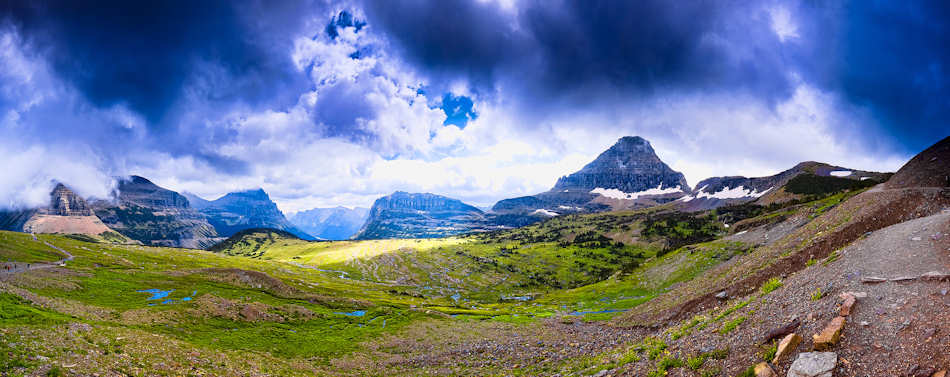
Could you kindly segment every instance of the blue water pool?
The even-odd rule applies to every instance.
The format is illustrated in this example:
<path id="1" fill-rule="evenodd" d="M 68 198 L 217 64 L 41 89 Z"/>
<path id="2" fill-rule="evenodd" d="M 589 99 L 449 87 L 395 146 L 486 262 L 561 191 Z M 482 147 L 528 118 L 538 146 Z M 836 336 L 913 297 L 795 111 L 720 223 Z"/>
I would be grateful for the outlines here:
<path id="1" fill-rule="evenodd" d="M 149 293 L 152 295 L 146 300 L 157 300 L 165 298 L 171 293 L 174 292 L 174 289 L 169 290 L 151 289 L 144 290 L 140 290 L 136 292 L 143 293 Z"/>
<path id="2" fill-rule="evenodd" d="M 343 315 L 355 317 L 361 317 L 365 315 L 367 311 L 363 310 L 355 310 L 357 311 L 349 312 L 350 313 L 342 312 L 334 312 L 334 314 L 338 314 Z"/>
<path id="3" fill-rule="evenodd" d="M 607 313 L 624 312 L 628 310 L 629 309 L 603 309 L 605 310 L 593 311 L 573 311 L 567 314 L 569 315 L 576 316 L 588 314 L 598 314 Z"/>

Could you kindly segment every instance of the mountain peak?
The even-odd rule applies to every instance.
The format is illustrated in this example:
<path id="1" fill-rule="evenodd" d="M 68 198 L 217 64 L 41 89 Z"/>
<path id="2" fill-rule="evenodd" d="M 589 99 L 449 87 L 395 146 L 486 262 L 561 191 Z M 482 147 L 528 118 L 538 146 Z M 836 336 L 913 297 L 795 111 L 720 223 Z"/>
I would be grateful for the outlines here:
<path id="1" fill-rule="evenodd" d="M 559 179 L 553 190 L 558 191 L 568 190 L 581 191 L 590 191 L 598 188 L 605 189 L 616 189 L 625 192 L 640 192 L 656 188 L 674 188 L 678 186 L 684 191 L 688 191 L 689 187 L 683 174 L 675 171 L 659 159 L 649 142 L 644 138 L 637 136 L 626 136 L 619 139 L 616 143 L 579 171 Z"/>
<path id="2" fill-rule="evenodd" d="M 62 183 L 57 183 L 51 193 L 51 199 L 49 209 L 51 214 L 63 216 L 92 216 L 93 212 L 85 200 Z"/>
<path id="3" fill-rule="evenodd" d="M 263 200 L 270 200 L 269 195 L 261 188 L 256 189 L 251 189 L 243 191 L 236 193 L 243 196 L 255 198 Z"/>

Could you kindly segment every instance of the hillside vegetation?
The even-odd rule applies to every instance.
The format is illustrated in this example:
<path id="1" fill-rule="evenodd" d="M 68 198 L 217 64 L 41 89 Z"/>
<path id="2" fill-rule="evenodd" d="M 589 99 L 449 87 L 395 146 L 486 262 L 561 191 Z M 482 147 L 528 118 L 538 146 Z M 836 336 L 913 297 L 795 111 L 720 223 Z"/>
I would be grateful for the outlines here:
<path id="1" fill-rule="evenodd" d="M 0 331 L 4 336 L 2 365 L 27 374 L 57 373 L 57 369 L 66 371 L 177 374 L 187 364 L 198 374 L 352 375 L 421 375 L 430 370 L 439 375 L 588 374 L 621 368 L 655 374 L 684 365 L 687 357 L 694 357 L 705 376 L 738 372 L 744 354 L 722 349 L 688 352 L 675 361 L 663 350 L 707 327 L 717 334 L 744 333 L 762 297 L 783 286 L 776 265 L 791 273 L 802 267 L 785 263 L 782 258 L 826 258 L 830 250 L 852 241 L 835 238 L 865 216 L 879 216 L 862 186 L 830 186 L 803 199 L 765 206 L 747 204 L 694 213 L 675 212 L 667 205 L 642 210 L 559 216 L 527 227 L 447 238 L 309 242 L 280 231 L 259 228 L 243 231 L 207 251 L 87 242 L 79 237 L 0 232 L 0 258 L 35 263 L 59 261 L 65 252 L 76 257 L 64 266 L 0 275 Z M 722 289 L 731 300 L 726 305 L 711 296 Z M 657 326 L 663 333 L 638 327 L 624 328 L 628 324 Z"/>

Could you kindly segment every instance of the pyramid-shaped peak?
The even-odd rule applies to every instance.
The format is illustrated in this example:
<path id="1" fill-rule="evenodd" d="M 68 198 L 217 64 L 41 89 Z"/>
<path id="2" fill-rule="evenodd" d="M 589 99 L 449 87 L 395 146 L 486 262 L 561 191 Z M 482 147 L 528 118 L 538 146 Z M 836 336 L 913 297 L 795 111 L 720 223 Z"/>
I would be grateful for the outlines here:
<path id="1" fill-rule="evenodd" d="M 558 180 L 554 188 L 555 191 L 572 190 L 616 189 L 625 192 L 638 192 L 656 188 L 665 188 L 669 189 L 677 187 L 684 191 L 689 191 L 688 186 L 682 174 L 673 170 L 659 159 L 649 142 L 644 138 L 637 136 L 626 136 L 619 139 L 616 143 L 579 171 Z"/>

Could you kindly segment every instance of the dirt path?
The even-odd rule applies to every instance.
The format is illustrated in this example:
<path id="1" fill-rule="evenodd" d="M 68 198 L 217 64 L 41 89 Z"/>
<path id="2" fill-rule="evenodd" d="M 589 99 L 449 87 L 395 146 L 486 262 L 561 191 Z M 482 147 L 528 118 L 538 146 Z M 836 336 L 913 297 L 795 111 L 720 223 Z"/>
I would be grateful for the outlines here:
<path id="1" fill-rule="evenodd" d="M 672 348 L 688 354 L 697 354 L 700 349 L 713 347 L 733 349 L 725 365 L 727 373 L 739 373 L 746 367 L 762 360 L 756 356 L 762 350 L 754 346 L 764 334 L 797 318 L 802 322 L 796 332 L 805 338 L 797 352 L 805 352 L 812 348 L 812 335 L 817 333 L 838 314 L 839 295 L 845 292 L 859 292 L 867 297 L 860 298 L 845 325 L 841 343 L 830 350 L 838 354 L 840 360 L 835 375 L 842 376 L 903 376 L 914 368 L 950 368 L 950 324 L 947 320 L 950 309 L 950 282 L 920 279 L 921 275 L 931 272 L 950 273 L 950 211 L 896 224 L 870 233 L 824 259 L 817 260 L 808 267 L 785 278 L 782 287 L 741 311 L 748 319 L 726 337 L 718 333 L 718 325 L 671 344 Z M 785 375 L 795 357 L 790 357 L 775 365 L 774 369 L 780 375 Z M 889 280 L 881 283 L 866 283 L 863 278 L 878 277 Z M 636 371 L 625 375 L 638 375 Z"/>
<path id="2" fill-rule="evenodd" d="M 47 241 L 41 241 L 47 246 L 63 254 L 65 258 L 59 260 L 51 263 L 29 263 L 13 261 L 7 262 L 0 264 L 0 276 L 5 275 L 11 275 L 31 270 L 37 270 L 53 268 L 65 264 L 65 263 L 74 259 L 73 255 L 65 250 L 52 244 Z M 31 233 L 33 240 L 39 242 L 39 241 L 35 234 Z"/>

